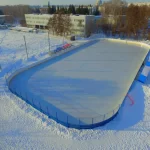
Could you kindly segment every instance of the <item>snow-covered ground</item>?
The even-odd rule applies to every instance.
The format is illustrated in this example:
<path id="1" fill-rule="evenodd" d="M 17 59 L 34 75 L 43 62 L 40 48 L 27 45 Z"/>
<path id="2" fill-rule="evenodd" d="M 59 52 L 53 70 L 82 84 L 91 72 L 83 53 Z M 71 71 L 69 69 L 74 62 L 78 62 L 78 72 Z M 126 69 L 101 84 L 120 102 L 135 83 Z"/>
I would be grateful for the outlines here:
<path id="1" fill-rule="evenodd" d="M 43 59 L 50 56 L 48 54 L 49 50 L 48 33 L 37 33 L 39 34 L 34 33 L 22 32 L 6 30 L 0 30 L 0 64 L 3 70 L 3 74 L 2 74 L 3 76 L 5 72 L 11 69 L 11 65 L 9 64 L 13 64 L 17 63 L 17 65 L 23 65 L 23 63 L 27 63 L 26 58 L 27 60 L 26 47 L 25 49 L 24 35 L 26 39 L 27 50 L 28 56 L 29 57 L 28 62 L 32 63 L 40 59 Z M 62 46 L 66 41 L 63 40 L 63 38 L 51 37 L 50 40 L 50 50 L 53 50 L 60 46 Z"/>
<path id="2" fill-rule="evenodd" d="M 117 150 L 123 149 L 127 150 L 132 149 L 137 149 L 150 150 L 150 76 L 146 85 L 142 85 L 140 82 L 135 81 L 129 94 L 134 98 L 135 104 L 130 106 L 129 98 L 125 99 L 124 103 L 117 117 L 112 121 L 103 127 L 101 127 L 91 130 L 81 130 L 69 129 L 57 123 L 33 108 L 17 97 L 13 96 L 7 89 L 4 77 L 4 73 L 3 70 L 0 74 L 0 150 L 55 150 L 99 150 L 103 149 L 107 150 L 112 149 Z M 10 39 L 15 39 L 19 38 L 18 34 L 20 34 L 20 39 L 23 33 L 14 34 L 11 32 L 4 34 L 0 31 L 0 63 L 3 64 L 2 67 L 4 69 L 10 65 L 13 61 L 13 59 L 18 60 L 22 58 L 22 55 L 19 49 L 20 48 L 16 49 L 18 44 L 16 42 L 12 43 Z M 36 36 L 30 37 L 34 42 Z M 36 57 L 37 60 L 42 59 L 42 57 Z M 16 52 L 18 53 L 12 55 L 12 51 Z M 30 62 L 24 61 L 22 63 L 26 64 Z M 57 38 L 56 43 L 61 42 Z M 10 50 L 12 46 L 16 47 Z M 41 52 L 37 50 L 38 54 Z M 45 36 L 42 33 L 41 36 Z M 9 46 L 6 48 L 4 47 Z"/>

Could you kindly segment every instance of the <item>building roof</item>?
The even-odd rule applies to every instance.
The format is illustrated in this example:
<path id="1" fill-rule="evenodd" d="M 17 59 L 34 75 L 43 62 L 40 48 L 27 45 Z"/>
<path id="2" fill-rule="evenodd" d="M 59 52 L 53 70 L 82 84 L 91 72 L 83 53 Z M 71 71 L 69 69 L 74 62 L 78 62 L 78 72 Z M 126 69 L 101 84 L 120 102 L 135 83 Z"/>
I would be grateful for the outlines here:
<path id="1" fill-rule="evenodd" d="M 53 16 L 53 14 L 25 14 L 25 16 L 30 16 L 34 17 L 35 15 L 35 17 L 39 16 L 40 18 L 44 17 L 48 18 Z M 79 18 L 77 17 L 81 18 L 92 17 L 96 17 L 93 15 L 70 15 L 70 17 Z"/>
<path id="2" fill-rule="evenodd" d="M 2 18 L 6 16 L 7 15 L 0 15 L 0 18 Z"/>
<path id="3" fill-rule="evenodd" d="M 128 3 L 128 6 L 132 4 L 135 5 L 141 6 L 142 5 L 150 5 L 150 2 L 134 2 L 136 3 L 132 2 L 134 3 Z"/>

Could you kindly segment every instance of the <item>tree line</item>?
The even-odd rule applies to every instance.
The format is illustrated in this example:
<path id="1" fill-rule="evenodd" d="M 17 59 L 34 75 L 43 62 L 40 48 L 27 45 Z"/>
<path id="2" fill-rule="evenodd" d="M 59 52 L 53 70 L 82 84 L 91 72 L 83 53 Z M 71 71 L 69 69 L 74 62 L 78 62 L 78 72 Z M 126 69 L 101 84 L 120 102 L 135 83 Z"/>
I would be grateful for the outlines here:
<path id="1" fill-rule="evenodd" d="M 0 15 L 4 15 L 4 14 L 2 10 L 0 10 Z"/>
<path id="2" fill-rule="evenodd" d="M 123 37 L 125 36 L 135 38 L 141 37 L 144 38 L 148 36 L 148 20 L 150 17 L 150 6 L 144 5 L 140 6 L 131 4 L 130 6 L 127 6 L 127 4 L 125 1 L 121 0 L 111 0 L 110 2 L 104 3 L 102 13 L 103 16 L 101 20 L 97 23 L 97 27 L 102 29 L 101 30 L 105 33 L 108 34 L 123 36 Z"/>
<path id="3" fill-rule="evenodd" d="M 57 6 L 57 7 L 53 5 L 51 7 L 50 5 L 48 2 L 48 12 L 46 13 L 51 14 L 59 13 L 60 11 L 64 13 L 65 14 L 76 14 L 89 15 L 91 13 L 88 7 L 89 6 L 82 6 L 84 5 L 78 6 L 76 9 L 74 5 L 69 5 L 69 7 L 68 8 L 64 7 L 61 7 Z"/>
<path id="4" fill-rule="evenodd" d="M 33 12 L 33 10 L 27 5 L 17 5 L 11 6 L 7 5 L 9 6 L 1 6 L 0 9 L 0 15 L 6 15 L 5 19 L 7 23 L 19 23 L 25 26 L 26 25 L 25 20 L 25 15 L 23 14 L 28 14 Z"/>
<path id="5" fill-rule="evenodd" d="M 1 7 L 1 11 L 2 11 L 4 15 L 10 15 L 14 17 L 15 18 L 24 18 L 24 14 L 32 13 L 32 9 L 27 5 L 16 5 L 12 6 L 5 6 Z"/>

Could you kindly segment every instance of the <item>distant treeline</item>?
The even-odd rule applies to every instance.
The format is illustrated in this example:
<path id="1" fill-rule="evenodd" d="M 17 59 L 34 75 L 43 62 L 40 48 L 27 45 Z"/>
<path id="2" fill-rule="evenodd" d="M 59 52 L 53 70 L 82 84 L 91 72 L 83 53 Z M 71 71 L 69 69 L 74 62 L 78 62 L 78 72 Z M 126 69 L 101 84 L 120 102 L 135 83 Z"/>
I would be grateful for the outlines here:
<path id="1" fill-rule="evenodd" d="M 123 0 L 112 0 L 103 4 L 102 16 L 103 16 L 101 20 L 98 23 L 98 27 L 101 28 L 102 31 L 108 34 L 116 35 L 117 34 L 123 36 L 133 37 L 137 38 L 142 37 L 144 38 L 148 36 L 148 22 L 150 18 L 150 6 L 146 5 L 142 5 L 140 6 L 131 4 L 130 6 L 127 6 L 127 3 Z"/>
<path id="2" fill-rule="evenodd" d="M 48 12 L 46 13 L 51 14 L 58 14 L 59 12 L 63 12 L 65 14 L 75 14 L 88 15 L 92 14 L 95 15 L 99 15 L 100 13 L 98 10 L 98 8 L 95 9 L 95 11 L 92 11 L 92 7 L 91 5 L 87 6 L 80 5 L 82 6 L 79 5 L 77 8 L 73 5 L 69 5 L 69 7 L 67 8 L 62 6 L 62 7 L 52 5 L 51 7 L 48 2 Z"/>

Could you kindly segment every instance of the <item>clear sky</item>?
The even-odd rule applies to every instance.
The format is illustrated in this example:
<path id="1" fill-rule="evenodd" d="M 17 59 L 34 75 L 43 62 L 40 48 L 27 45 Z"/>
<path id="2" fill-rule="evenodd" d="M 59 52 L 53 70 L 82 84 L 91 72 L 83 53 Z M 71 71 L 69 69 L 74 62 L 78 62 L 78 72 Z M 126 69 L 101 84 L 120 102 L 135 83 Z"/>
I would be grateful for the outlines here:
<path id="1" fill-rule="evenodd" d="M 22 4 L 37 5 L 47 5 L 48 1 L 49 0 L 0 0 L 0 5 L 9 5 Z M 75 1 L 69 0 L 50 0 L 51 4 L 61 4 L 59 5 L 64 4 L 95 4 L 96 0 L 73 0 Z M 128 2 L 150 2 L 150 0 L 125 0 Z"/>

